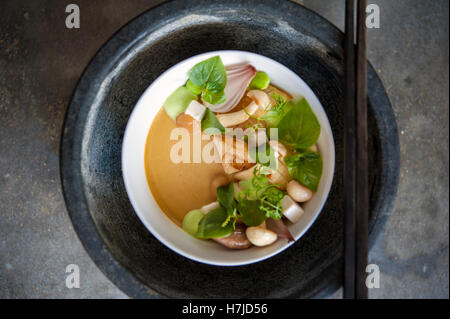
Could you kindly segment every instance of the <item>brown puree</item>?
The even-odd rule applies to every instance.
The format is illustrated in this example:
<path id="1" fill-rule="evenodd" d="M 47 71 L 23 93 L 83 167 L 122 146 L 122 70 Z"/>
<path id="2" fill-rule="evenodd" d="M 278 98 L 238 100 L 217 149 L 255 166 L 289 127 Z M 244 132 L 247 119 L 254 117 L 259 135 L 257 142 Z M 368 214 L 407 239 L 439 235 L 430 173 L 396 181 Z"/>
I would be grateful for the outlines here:
<path id="1" fill-rule="evenodd" d="M 152 193 L 161 210 L 174 222 L 178 225 L 181 226 L 184 217 L 190 210 L 197 209 L 216 200 L 216 196 L 211 192 L 210 187 L 211 181 L 213 177 L 219 174 L 224 174 L 224 170 L 221 163 L 214 163 L 208 164 L 202 161 L 201 163 L 175 163 L 170 160 L 170 150 L 179 140 L 170 140 L 170 135 L 173 129 L 177 127 L 176 123 L 166 114 L 162 107 L 153 121 L 147 137 L 145 151 L 145 170 L 148 183 Z M 289 100 L 293 97 L 271 85 L 264 91 L 271 96 L 274 93 L 280 94 Z M 245 103 L 245 97 L 233 111 L 243 108 L 241 104 Z M 190 155 L 193 160 L 193 143 L 191 134 L 191 139 L 190 143 L 191 149 Z M 210 142 L 202 140 L 202 147 Z M 244 126 L 249 126 L 246 122 Z"/>
<path id="2" fill-rule="evenodd" d="M 172 129 L 177 128 L 176 124 L 165 112 L 162 107 L 153 121 L 147 138 L 145 152 L 145 168 L 147 180 L 153 196 L 163 212 L 173 221 L 180 226 L 184 217 L 190 210 L 197 209 L 216 200 L 216 196 L 210 191 L 210 184 L 213 177 L 224 172 L 221 163 L 214 163 L 208 164 L 203 162 L 199 163 L 173 163 L 170 158 L 170 150 L 179 140 L 170 140 L 170 136 Z M 193 157 L 193 144 L 191 135 L 191 161 Z M 202 141 L 202 149 L 205 144 L 209 143 L 209 141 Z"/>

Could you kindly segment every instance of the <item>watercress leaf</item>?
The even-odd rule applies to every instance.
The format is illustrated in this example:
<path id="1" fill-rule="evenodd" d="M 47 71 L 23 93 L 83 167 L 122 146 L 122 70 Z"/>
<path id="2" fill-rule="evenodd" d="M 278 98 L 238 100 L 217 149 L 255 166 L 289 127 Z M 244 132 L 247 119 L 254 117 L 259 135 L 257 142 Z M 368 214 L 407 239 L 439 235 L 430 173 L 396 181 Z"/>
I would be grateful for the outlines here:
<path id="1" fill-rule="evenodd" d="M 174 91 L 164 102 L 163 107 L 166 113 L 175 121 L 178 115 L 185 111 L 191 101 L 197 99 L 197 96 L 193 94 L 190 90 L 183 86 L 181 86 Z"/>
<path id="2" fill-rule="evenodd" d="M 274 170 L 276 170 L 277 161 L 276 159 L 275 152 L 271 146 L 267 143 L 259 145 L 253 148 L 249 148 L 249 153 L 250 157 L 258 163 Z"/>
<path id="3" fill-rule="evenodd" d="M 201 129 L 207 134 L 214 134 L 221 133 L 225 132 L 225 128 L 223 126 L 219 121 L 213 112 L 208 108 L 206 108 L 205 114 L 201 122 Z"/>
<path id="4" fill-rule="evenodd" d="M 203 88 L 194 84 L 191 80 L 188 80 L 186 83 L 186 88 L 191 92 L 196 95 L 200 95 L 203 89 Z"/>
<path id="5" fill-rule="evenodd" d="M 306 151 L 299 154 L 298 153 L 290 156 L 286 156 L 284 160 L 288 168 L 290 175 L 296 180 L 303 185 L 316 192 L 321 178 L 323 166 L 322 158 L 318 153 L 311 151 Z"/>
<path id="6" fill-rule="evenodd" d="M 219 204 L 227 210 L 228 214 L 230 214 L 235 210 L 236 206 L 234 198 L 234 187 L 233 183 L 229 183 L 228 185 L 218 187 L 216 191 Z"/>
<path id="7" fill-rule="evenodd" d="M 223 225 L 225 221 L 229 219 L 228 215 L 226 211 L 222 206 L 218 208 L 213 210 L 204 216 L 200 221 L 198 225 L 198 229 L 196 235 L 196 237 L 204 239 L 225 237 L 231 234 L 234 230 L 234 222 L 228 222 L 224 227 Z"/>
<path id="8" fill-rule="evenodd" d="M 320 124 L 306 99 L 302 98 L 283 116 L 277 126 L 278 128 L 278 139 L 284 144 L 289 147 L 301 148 L 305 149 L 315 144 L 320 134 Z"/>
<path id="9" fill-rule="evenodd" d="M 211 104 L 220 104 L 225 102 L 226 100 L 226 96 L 223 90 L 217 93 L 211 91 L 205 90 L 202 93 L 202 99 Z"/>
<path id="10" fill-rule="evenodd" d="M 260 201 L 254 200 L 250 200 L 245 198 L 238 201 L 238 210 L 241 216 L 242 222 L 248 226 L 257 226 L 261 224 L 266 218 L 265 212 L 260 209 Z"/>
<path id="11" fill-rule="evenodd" d="M 199 87 L 206 88 L 214 93 L 218 93 L 224 89 L 226 85 L 227 81 L 226 70 L 224 64 L 219 56 L 215 56 L 197 64 L 190 70 L 189 75 L 189 80 L 194 84 Z"/>
<path id="12" fill-rule="evenodd" d="M 270 79 L 266 72 L 260 71 L 258 71 L 254 78 L 252 80 L 249 85 L 249 89 L 258 89 L 262 90 L 266 89 L 269 85 L 270 83 Z"/>

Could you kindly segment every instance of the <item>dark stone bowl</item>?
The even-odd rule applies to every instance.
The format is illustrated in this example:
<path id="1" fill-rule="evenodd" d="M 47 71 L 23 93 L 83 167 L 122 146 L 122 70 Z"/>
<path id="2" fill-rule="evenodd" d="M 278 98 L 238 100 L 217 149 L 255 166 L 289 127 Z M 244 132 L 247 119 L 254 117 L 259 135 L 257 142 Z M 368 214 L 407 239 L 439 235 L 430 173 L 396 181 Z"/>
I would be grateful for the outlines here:
<path id="1" fill-rule="evenodd" d="M 155 291 L 165 296 L 183 298 L 271 298 L 327 296 L 341 285 L 343 244 L 343 84 L 343 34 L 320 16 L 294 3 L 262 0 L 254 1 L 195 1 L 171 1 L 141 15 L 115 34 L 96 55 L 85 71 L 75 91 L 66 118 L 61 145 L 61 171 L 64 193 L 69 213 L 76 231 L 89 254 L 103 272 L 121 289 L 131 297 L 156 297 Z M 287 250 L 265 261 L 245 266 L 233 267 L 210 266 L 189 260 L 170 250 L 153 237 L 136 216 L 125 192 L 121 171 L 121 147 L 124 130 L 133 107 L 145 89 L 164 71 L 174 64 L 199 53 L 224 49 L 235 49 L 255 52 L 277 60 L 301 76 L 317 95 L 326 111 L 332 127 L 336 145 L 336 169 L 331 193 L 320 217 L 305 235 Z M 370 107 L 370 173 L 371 197 L 370 240 L 371 244 L 392 211 L 397 185 L 399 162 L 399 151 L 396 127 L 390 104 L 383 87 L 373 68 L 368 66 L 368 95 Z"/>

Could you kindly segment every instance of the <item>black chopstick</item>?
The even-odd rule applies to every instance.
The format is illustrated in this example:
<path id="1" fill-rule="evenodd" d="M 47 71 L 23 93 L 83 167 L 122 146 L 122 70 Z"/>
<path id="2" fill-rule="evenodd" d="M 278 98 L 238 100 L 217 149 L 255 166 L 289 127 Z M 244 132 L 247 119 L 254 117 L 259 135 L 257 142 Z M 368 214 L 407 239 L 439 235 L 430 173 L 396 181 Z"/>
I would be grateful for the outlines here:
<path id="1" fill-rule="evenodd" d="M 346 0 L 345 35 L 344 49 L 345 53 L 345 129 L 344 140 L 345 156 L 344 169 L 346 196 L 345 194 L 344 247 L 344 298 L 348 299 L 359 298 L 367 298 L 367 288 L 365 284 L 368 248 L 368 161 L 367 138 L 367 88 L 366 35 L 365 16 L 366 0 L 357 0 L 357 30 L 356 61 L 355 57 L 354 34 L 354 0 Z"/>
<path id="2" fill-rule="evenodd" d="M 368 299 L 368 290 L 365 282 L 367 274 L 366 269 L 368 261 L 368 220 L 369 208 L 368 175 L 368 141 L 367 108 L 367 69 L 366 46 L 366 23 L 365 25 L 367 0 L 358 0 L 357 17 L 357 39 L 356 80 L 356 176 L 356 201 L 355 199 L 356 210 L 356 298 L 361 299 Z"/>
<path id="3" fill-rule="evenodd" d="M 345 188 L 345 218 L 344 223 L 345 227 L 344 242 L 344 299 L 355 299 L 355 268 L 356 264 L 355 247 L 355 152 L 356 154 L 355 145 L 355 66 L 354 31 L 354 0 L 346 0 L 345 17 L 345 38 L 344 47 L 345 55 L 344 59 L 345 69 L 345 98 L 344 115 L 345 127 L 344 138 L 345 160 L 344 164 Z"/>

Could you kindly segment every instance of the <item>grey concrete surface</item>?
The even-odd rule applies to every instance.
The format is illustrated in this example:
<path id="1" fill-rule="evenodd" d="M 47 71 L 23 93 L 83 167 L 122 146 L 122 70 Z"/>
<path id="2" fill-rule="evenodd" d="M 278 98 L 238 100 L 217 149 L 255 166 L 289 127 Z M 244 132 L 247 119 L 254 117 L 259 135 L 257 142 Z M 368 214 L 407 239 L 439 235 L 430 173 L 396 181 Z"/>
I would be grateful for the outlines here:
<path id="1" fill-rule="evenodd" d="M 101 45 L 121 26 L 134 17 L 152 6 L 156 1 L 133 0 L 73 1 L 20 1 L 0 1 L 0 298 L 127 298 L 96 267 L 84 250 L 74 231 L 64 205 L 59 178 L 58 150 L 64 114 L 72 92 L 84 68 Z M 402 161 L 398 196 L 393 214 L 370 254 L 369 261 L 380 266 L 382 287 L 370 291 L 370 298 L 449 298 L 448 244 L 449 240 L 449 183 L 448 138 L 449 103 L 448 0 L 425 1 L 415 0 L 368 0 L 381 8 L 381 28 L 368 30 L 368 56 L 381 78 L 391 100 L 399 129 Z M 344 14 L 343 0 L 303 0 L 304 5 L 319 13 L 342 29 Z M 65 29 L 65 5 L 76 2 L 81 8 L 81 29 Z M 79 265 L 81 273 L 81 288 L 68 290 L 65 285 L 65 266 L 73 263 Z M 330 298 L 342 297 L 340 291 Z"/>

